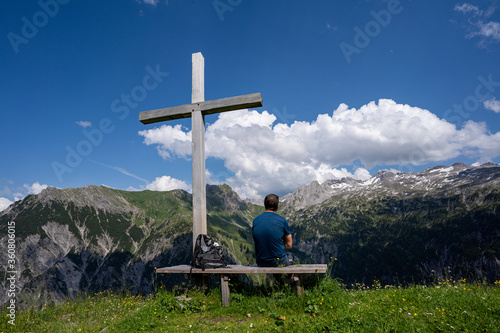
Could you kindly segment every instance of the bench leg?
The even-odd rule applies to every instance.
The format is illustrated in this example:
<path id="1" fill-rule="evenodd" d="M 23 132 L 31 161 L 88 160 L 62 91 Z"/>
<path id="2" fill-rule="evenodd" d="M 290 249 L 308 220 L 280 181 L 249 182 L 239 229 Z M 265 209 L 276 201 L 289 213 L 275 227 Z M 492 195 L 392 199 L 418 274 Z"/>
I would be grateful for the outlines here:
<path id="1" fill-rule="evenodd" d="M 185 277 L 189 279 L 192 279 L 193 283 L 197 286 L 201 286 L 204 289 L 208 290 L 209 288 L 209 277 L 205 274 L 192 274 L 192 276 L 189 275 L 191 274 L 185 274 Z"/>
<path id="2" fill-rule="evenodd" d="M 303 278 L 302 274 L 295 274 L 293 279 L 296 284 L 297 291 L 297 295 L 300 296 L 304 294 L 304 291 L 302 283 L 302 278 Z"/>
<path id="3" fill-rule="evenodd" d="M 222 305 L 225 306 L 229 306 L 230 294 L 229 283 L 228 285 L 229 280 L 229 276 L 227 275 L 221 274 L 221 293 Z"/>

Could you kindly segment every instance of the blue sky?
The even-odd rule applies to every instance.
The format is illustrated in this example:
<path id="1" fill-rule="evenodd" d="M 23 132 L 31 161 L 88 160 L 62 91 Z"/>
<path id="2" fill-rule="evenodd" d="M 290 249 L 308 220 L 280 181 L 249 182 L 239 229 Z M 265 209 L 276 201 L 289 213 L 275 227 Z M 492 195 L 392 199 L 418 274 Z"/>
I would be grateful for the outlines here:
<path id="1" fill-rule="evenodd" d="M 40 0 L 1 2 L 1 121 L 0 209 L 30 193 L 39 193 L 46 185 L 61 188 L 103 184 L 118 189 L 191 190 L 190 119 L 143 126 L 138 119 L 138 112 L 191 103 L 191 53 L 202 52 L 205 59 L 205 100 L 261 92 L 265 105 L 260 108 L 207 116 L 207 179 L 211 184 L 228 183 L 243 197 L 261 197 L 272 191 L 283 195 L 306 183 L 348 176 L 364 180 L 382 169 L 415 172 L 437 164 L 500 162 L 500 1 L 360 0 L 347 1 L 153 0 L 98 1 Z"/>

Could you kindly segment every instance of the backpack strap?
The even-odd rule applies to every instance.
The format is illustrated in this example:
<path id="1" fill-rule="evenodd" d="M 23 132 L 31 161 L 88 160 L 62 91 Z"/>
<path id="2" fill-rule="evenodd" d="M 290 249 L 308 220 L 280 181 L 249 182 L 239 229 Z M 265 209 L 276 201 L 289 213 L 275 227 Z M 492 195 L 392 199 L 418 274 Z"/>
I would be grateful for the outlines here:
<path id="1" fill-rule="evenodd" d="M 202 259 L 200 262 L 202 270 L 203 271 L 205 271 L 205 267 L 206 269 L 205 265 L 205 261 Z"/>

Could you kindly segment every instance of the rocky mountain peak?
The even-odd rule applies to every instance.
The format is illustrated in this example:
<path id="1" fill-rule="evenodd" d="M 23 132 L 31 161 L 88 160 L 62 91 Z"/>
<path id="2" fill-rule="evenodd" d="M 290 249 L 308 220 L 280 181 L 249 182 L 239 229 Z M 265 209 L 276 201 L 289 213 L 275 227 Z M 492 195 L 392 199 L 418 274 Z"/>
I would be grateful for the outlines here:
<path id="1" fill-rule="evenodd" d="M 283 197 L 284 206 L 289 207 L 293 207 L 296 209 L 301 209 L 306 207 L 323 201 L 327 199 L 331 196 L 330 191 L 316 181 L 313 181 L 311 184 L 302 186 L 300 187 L 291 195 Z"/>
<path id="2" fill-rule="evenodd" d="M 322 185 L 315 181 L 308 185 L 301 186 L 294 192 L 286 197 L 286 209 L 299 210 L 314 205 L 320 204 L 329 199 L 336 197 L 345 198 L 353 196 L 361 196 L 372 198 L 378 195 L 383 195 L 409 197 L 416 195 L 422 195 L 432 194 L 433 192 L 451 190 L 471 184 L 479 185 L 486 182 L 497 181 L 500 176 L 500 166 L 490 162 L 479 166 L 469 166 L 462 163 L 456 163 L 451 166 L 440 165 L 415 173 L 405 173 L 382 170 L 370 178 L 364 181 L 347 178 L 327 180 Z"/>
<path id="3" fill-rule="evenodd" d="M 104 186 L 89 185 L 81 188 L 68 188 L 62 189 L 51 187 L 45 189 L 35 198 L 40 202 L 45 204 L 56 201 L 66 204 L 70 203 L 78 207 L 92 207 L 98 210 L 102 210 L 106 212 L 122 212 L 129 211 L 133 209 L 129 202 L 124 198 L 120 191 Z"/>
<path id="4" fill-rule="evenodd" d="M 224 184 L 222 185 L 207 185 L 206 189 L 207 201 L 207 209 L 212 210 L 220 210 L 229 212 L 233 212 L 236 210 L 243 210 L 247 209 L 248 203 L 241 200 L 237 193 L 232 190 L 228 185 Z"/>

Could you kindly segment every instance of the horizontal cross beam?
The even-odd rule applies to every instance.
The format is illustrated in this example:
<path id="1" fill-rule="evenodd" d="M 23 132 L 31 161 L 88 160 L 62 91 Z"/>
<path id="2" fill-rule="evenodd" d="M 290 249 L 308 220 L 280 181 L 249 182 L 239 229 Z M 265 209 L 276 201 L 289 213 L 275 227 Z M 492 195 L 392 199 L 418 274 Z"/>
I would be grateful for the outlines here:
<path id="1" fill-rule="evenodd" d="M 257 107 L 261 107 L 263 104 L 261 93 L 255 93 L 253 94 L 244 95 L 208 101 L 207 101 L 160 109 L 148 111 L 140 112 L 139 119 L 143 124 L 149 124 L 158 122 L 191 117 L 191 112 L 197 110 L 202 111 L 203 115 Z"/>

